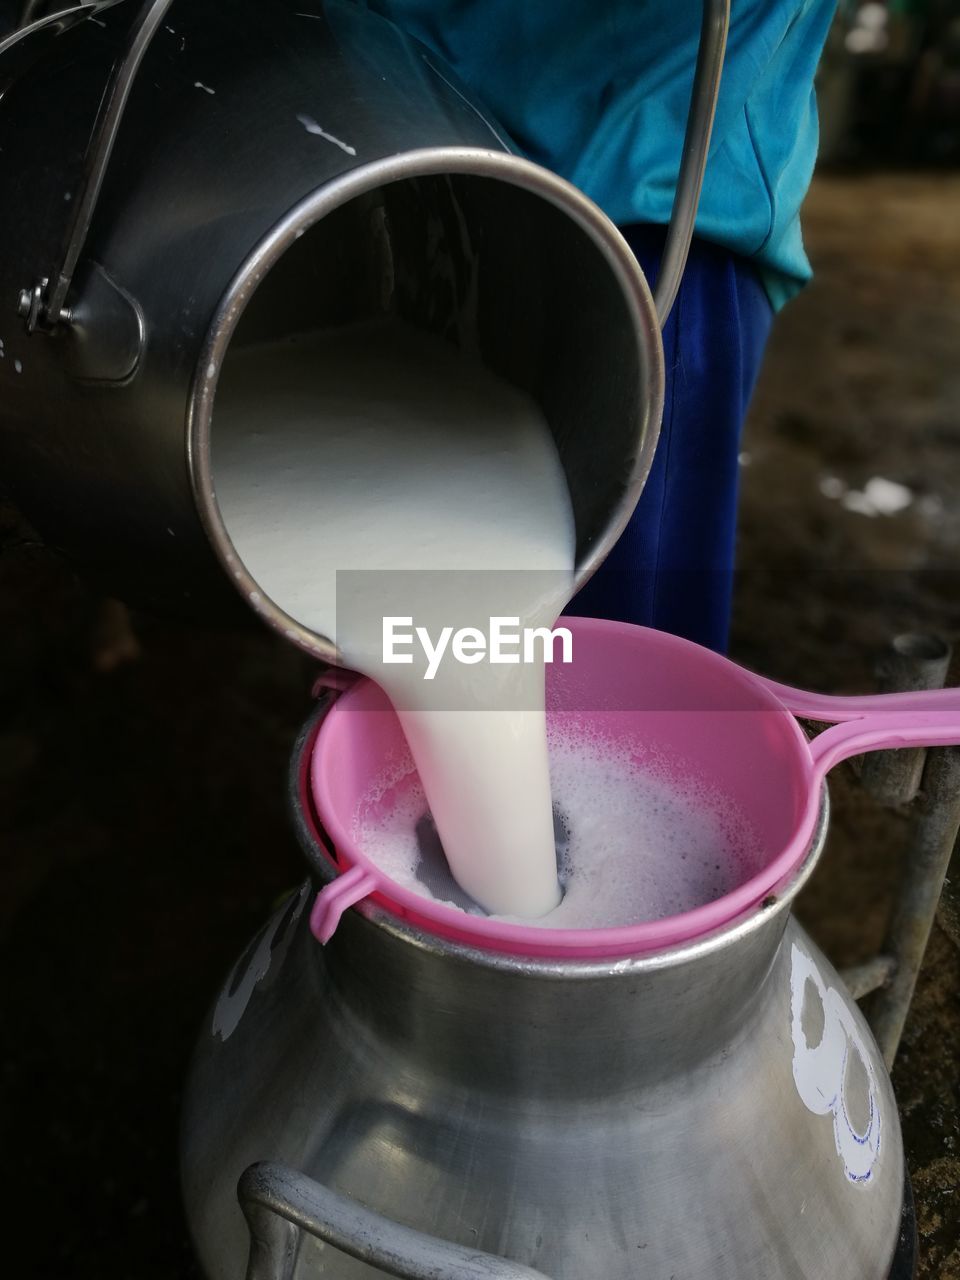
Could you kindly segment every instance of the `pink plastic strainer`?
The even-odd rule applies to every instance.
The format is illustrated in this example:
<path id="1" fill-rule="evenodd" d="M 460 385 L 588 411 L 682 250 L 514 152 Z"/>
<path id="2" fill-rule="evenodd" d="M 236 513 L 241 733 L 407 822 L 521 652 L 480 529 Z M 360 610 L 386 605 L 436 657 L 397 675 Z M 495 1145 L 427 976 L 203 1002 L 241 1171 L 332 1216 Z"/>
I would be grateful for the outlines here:
<path id="1" fill-rule="evenodd" d="M 960 744 L 960 689 L 866 697 L 831 697 L 803 692 L 770 682 L 693 643 L 654 630 L 600 620 L 565 618 L 573 633 L 573 663 L 547 668 L 547 717 L 563 716 L 565 734 L 577 728 L 615 744 L 641 741 L 661 760 L 674 762 L 679 776 L 704 779 L 751 822 L 764 852 L 752 874 L 726 895 L 685 913 L 615 928 L 579 930 L 528 927 L 470 915 L 417 894 L 389 879 L 359 848 L 353 833 L 355 814 L 369 799 L 371 788 L 407 751 L 402 729 L 382 690 L 372 682 L 362 679 L 340 697 L 321 726 L 311 760 L 311 790 L 317 813 L 331 841 L 340 875 L 319 893 L 311 918 L 312 931 L 324 943 L 333 935 L 343 911 L 366 896 L 429 931 L 473 945 L 526 955 L 602 958 L 633 955 L 688 941 L 728 923 L 781 886 L 802 861 L 810 845 L 818 812 L 821 787 L 827 771 L 844 758 L 882 748 Z M 793 715 L 834 723 L 809 742 Z"/>

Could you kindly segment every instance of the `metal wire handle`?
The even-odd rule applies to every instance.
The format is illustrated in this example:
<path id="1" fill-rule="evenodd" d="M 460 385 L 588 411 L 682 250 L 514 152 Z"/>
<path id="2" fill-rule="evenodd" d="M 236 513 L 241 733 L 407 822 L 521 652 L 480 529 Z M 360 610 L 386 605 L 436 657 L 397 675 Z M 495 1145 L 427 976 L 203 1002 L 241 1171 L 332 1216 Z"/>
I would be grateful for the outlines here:
<path id="1" fill-rule="evenodd" d="M 122 121 L 125 107 L 144 56 L 173 0 L 146 0 L 132 27 L 127 45 L 115 63 L 99 109 L 86 154 L 79 199 L 75 202 L 73 216 L 68 226 L 59 266 L 50 277 L 41 277 L 31 286 L 21 290 L 18 302 L 18 313 L 24 320 L 29 334 L 39 328 L 49 332 L 71 319 L 66 300 L 90 227 Z"/>
<path id="2" fill-rule="evenodd" d="M 654 293 L 654 300 L 661 328 L 665 325 L 675 301 L 690 249 L 709 151 L 729 28 L 730 0 L 705 0 L 699 47 L 678 179 L 669 226 Z"/>
<path id="3" fill-rule="evenodd" d="M 16 24 L 15 30 L 28 26 L 46 16 L 51 16 L 40 13 L 48 0 L 24 0 L 19 19 Z M 86 4 L 93 4 L 95 0 L 78 0 L 79 6 L 84 8 Z"/>
<path id="4" fill-rule="evenodd" d="M 281 1164 L 267 1162 L 251 1165 L 240 1178 L 237 1195 L 250 1229 L 251 1244 L 246 1280 L 293 1280 L 301 1230 L 398 1280 L 550 1280 L 542 1273 L 508 1259 L 448 1242 L 395 1222 Z"/>

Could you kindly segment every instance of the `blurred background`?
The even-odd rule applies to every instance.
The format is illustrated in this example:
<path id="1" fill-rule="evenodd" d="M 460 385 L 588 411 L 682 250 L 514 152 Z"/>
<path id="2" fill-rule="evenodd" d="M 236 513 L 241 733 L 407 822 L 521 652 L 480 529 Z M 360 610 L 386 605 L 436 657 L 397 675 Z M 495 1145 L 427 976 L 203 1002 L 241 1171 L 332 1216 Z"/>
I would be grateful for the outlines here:
<path id="1" fill-rule="evenodd" d="M 838 12 L 820 69 L 818 95 L 821 117 L 821 164 L 955 166 L 960 156 L 960 5 L 954 0 L 870 0 L 866 3 L 840 0 Z"/>
<path id="2" fill-rule="evenodd" d="M 135 614 L 91 594 L 67 566 L 40 547 L 9 504 L 0 503 L 0 1103 L 7 1166 L 3 1273 L 43 1279 L 179 1280 L 196 1276 L 179 1206 L 176 1164 L 179 1093 L 194 1036 L 223 975 L 280 895 L 303 875 L 285 812 L 285 770 L 295 732 L 310 711 L 310 663 L 254 624 L 245 632 L 206 632 Z M 817 279 L 779 318 L 743 440 L 741 537 L 732 656 L 771 676 L 832 693 L 870 690 L 877 650 L 899 631 L 933 631 L 960 638 L 960 0 L 895 0 L 841 5 L 821 70 L 822 162 L 806 207 L 805 234 Z M 922 1277 L 960 1278 L 960 1099 L 960 969 L 952 895 L 936 928 L 894 1076 L 918 1204 Z M 879 946 L 908 818 L 869 802 L 848 768 L 832 774 L 834 820 L 826 858 L 801 908 L 804 921 L 837 964 L 863 959 Z M 14 24 L 23 2 L 0 0 L 0 34 Z"/>

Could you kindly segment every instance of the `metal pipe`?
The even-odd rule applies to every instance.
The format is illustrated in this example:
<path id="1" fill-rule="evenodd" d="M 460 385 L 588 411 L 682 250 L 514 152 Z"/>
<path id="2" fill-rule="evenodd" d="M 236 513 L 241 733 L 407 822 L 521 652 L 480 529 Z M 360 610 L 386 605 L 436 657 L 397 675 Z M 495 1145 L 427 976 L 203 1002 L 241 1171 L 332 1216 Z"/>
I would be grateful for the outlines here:
<path id="1" fill-rule="evenodd" d="M 882 953 L 894 957 L 897 967 L 887 988 L 875 996 L 867 1015 L 889 1070 L 894 1062 L 937 909 L 944 880 L 960 826 L 960 747 L 943 747 L 929 750 L 922 780 L 922 788 L 913 809 L 901 880 Z"/>
<path id="2" fill-rule="evenodd" d="M 729 25 L 730 0 L 704 0 L 700 41 L 677 185 L 666 240 L 654 293 L 655 304 L 661 328 L 665 325 L 674 304 L 690 249 L 708 154 L 719 91 Z"/>
<path id="3" fill-rule="evenodd" d="M 943 931 L 956 947 L 960 948 L 960 845 L 956 845 L 954 849 L 945 880 L 937 913 L 937 921 Z"/>
<path id="4" fill-rule="evenodd" d="M 859 1000 L 879 989 L 886 988 L 897 968 L 895 959 L 890 955 L 878 954 L 865 962 L 843 969 L 840 975 L 853 998 Z"/>
<path id="5" fill-rule="evenodd" d="M 952 654 L 952 646 L 936 634 L 906 633 L 895 637 L 879 658 L 876 669 L 879 690 L 883 693 L 916 692 L 942 688 L 945 682 Z M 860 777 L 863 787 L 881 804 L 892 807 L 903 805 L 912 800 L 919 790 L 926 752 L 923 748 L 894 750 L 872 753 L 863 760 Z"/>

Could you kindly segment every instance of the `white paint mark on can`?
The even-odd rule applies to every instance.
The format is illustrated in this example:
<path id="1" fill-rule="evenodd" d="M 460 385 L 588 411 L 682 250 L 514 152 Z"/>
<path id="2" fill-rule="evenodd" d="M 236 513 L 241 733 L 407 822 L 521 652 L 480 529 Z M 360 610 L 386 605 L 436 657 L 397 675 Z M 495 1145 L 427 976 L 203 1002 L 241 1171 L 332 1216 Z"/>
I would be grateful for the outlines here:
<path id="1" fill-rule="evenodd" d="M 311 116 L 304 114 L 298 114 L 297 119 L 310 134 L 320 137 L 338 147 L 350 156 L 356 156 L 357 152 L 355 148 L 334 135 L 324 130 Z"/>
<path id="2" fill-rule="evenodd" d="M 835 1147 L 849 1181 L 863 1186 L 871 1180 L 881 1149 L 882 1121 L 878 1083 L 871 1058 L 850 1008 L 837 990 L 826 985 L 813 960 L 794 942 L 791 953 L 791 1006 L 794 1080 L 802 1102 L 814 1114 L 832 1116 Z M 803 1021 L 823 1023 L 818 1040 L 813 1034 L 809 1039 Z M 860 1081 L 859 1097 L 851 1097 L 851 1077 Z M 853 1116 L 854 1104 L 861 1114 Z"/>

